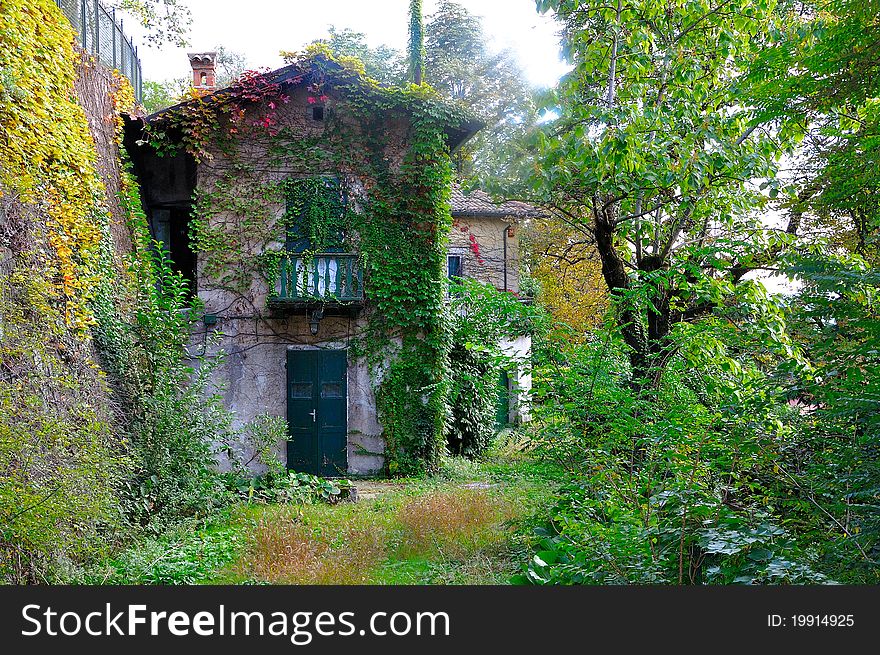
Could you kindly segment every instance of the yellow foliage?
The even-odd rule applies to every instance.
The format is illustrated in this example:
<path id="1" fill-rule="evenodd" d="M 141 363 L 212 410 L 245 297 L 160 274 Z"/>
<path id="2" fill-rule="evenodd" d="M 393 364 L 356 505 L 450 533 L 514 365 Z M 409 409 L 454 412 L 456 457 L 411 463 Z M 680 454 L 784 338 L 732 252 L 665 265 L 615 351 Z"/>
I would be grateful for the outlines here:
<path id="1" fill-rule="evenodd" d="M 65 323 L 76 330 L 84 330 L 94 321 L 87 306 L 97 276 L 95 265 L 102 232 L 100 212 L 106 213 L 103 203 L 104 187 L 96 168 L 96 153 L 85 114 L 74 98 L 75 62 L 79 56 L 74 50 L 74 34 L 69 23 L 52 0 L 4 0 L 0 15 L 0 125 L 2 136 L 0 143 L 0 187 L 19 196 L 22 201 L 43 206 L 49 219 L 46 226 L 46 244 L 34 244 L 35 248 L 46 248 L 45 276 L 51 282 L 49 303 L 62 306 Z"/>
<path id="2" fill-rule="evenodd" d="M 598 254 L 592 245 L 589 236 L 576 230 L 556 218 L 547 218 L 532 224 L 525 236 L 526 256 L 532 276 L 539 282 L 540 290 L 539 300 L 548 310 L 558 326 L 557 331 L 567 339 L 579 339 L 588 330 L 601 324 L 608 307 L 607 289 L 601 274 L 601 265 Z"/>
<path id="3" fill-rule="evenodd" d="M 98 153 L 84 110 L 78 105 L 74 84 L 81 55 L 74 45 L 74 32 L 53 0 L 0 0 L 0 196 L 14 236 L 0 271 L 0 415 L 0 580 L 18 582 L 50 581 L 67 575 L 59 563 L 71 564 L 99 552 L 106 542 L 96 537 L 101 529 L 110 532 L 120 514 L 116 493 L 130 465 L 123 441 L 114 436 L 115 418 L 103 371 L 95 360 L 90 327 L 96 324 L 94 308 L 108 305 L 107 288 L 116 293 L 128 280 L 113 270 L 113 250 L 107 192 L 97 167 Z M 123 126 L 117 112 L 135 106 L 129 83 L 118 77 L 114 97 L 119 141 Z"/>

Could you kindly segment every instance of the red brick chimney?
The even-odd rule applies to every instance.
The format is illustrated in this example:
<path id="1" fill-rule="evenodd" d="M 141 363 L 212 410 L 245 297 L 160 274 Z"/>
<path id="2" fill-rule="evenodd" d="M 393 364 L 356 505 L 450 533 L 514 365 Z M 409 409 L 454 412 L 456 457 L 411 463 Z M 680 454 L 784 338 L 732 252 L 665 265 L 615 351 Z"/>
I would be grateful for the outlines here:
<path id="1" fill-rule="evenodd" d="M 213 91 L 216 86 L 215 78 L 216 52 L 204 52 L 202 53 L 187 53 L 193 72 L 193 79 L 192 86 L 197 89 L 209 91 Z"/>

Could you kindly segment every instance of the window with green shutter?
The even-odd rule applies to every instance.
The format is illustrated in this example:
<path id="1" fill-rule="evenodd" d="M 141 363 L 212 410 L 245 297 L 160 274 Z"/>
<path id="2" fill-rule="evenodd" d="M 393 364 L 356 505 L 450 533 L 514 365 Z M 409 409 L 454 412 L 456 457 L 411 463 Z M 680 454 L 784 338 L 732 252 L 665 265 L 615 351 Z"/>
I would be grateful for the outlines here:
<path id="1" fill-rule="evenodd" d="M 314 177 L 289 180 L 286 184 L 286 208 L 285 221 L 287 229 L 286 242 L 286 250 L 293 252 L 347 252 L 349 238 L 346 227 L 346 210 L 347 198 L 338 178 L 331 176 L 318 176 Z"/>

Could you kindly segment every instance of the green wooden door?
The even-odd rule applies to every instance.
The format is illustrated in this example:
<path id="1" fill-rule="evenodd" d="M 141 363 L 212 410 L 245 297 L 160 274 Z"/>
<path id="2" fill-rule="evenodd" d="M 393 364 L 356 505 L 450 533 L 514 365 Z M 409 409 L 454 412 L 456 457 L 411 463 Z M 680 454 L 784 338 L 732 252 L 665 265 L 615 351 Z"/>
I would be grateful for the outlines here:
<path id="1" fill-rule="evenodd" d="M 341 350 L 295 350 L 287 353 L 287 400 L 288 430 L 287 465 L 289 469 L 324 476 L 336 476 L 345 475 L 347 471 L 347 392 L 346 386 L 347 364 L 346 352 Z"/>
<path id="2" fill-rule="evenodd" d="M 510 399 L 510 377 L 507 371 L 501 370 L 498 382 L 498 393 L 496 405 L 496 414 L 495 429 L 499 430 L 509 425 Z"/>

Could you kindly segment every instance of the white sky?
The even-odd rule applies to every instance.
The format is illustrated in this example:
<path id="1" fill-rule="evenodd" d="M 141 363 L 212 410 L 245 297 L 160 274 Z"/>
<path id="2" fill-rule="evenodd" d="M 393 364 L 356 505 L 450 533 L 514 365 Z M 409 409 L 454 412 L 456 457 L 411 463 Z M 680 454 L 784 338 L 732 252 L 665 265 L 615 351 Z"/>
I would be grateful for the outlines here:
<path id="1" fill-rule="evenodd" d="M 187 0 L 193 19 L 188 48 L 163 47 L 159 49 L 145 45 L 132 21 L 126 21 L 126 31 L 134 36 L 142 62 L 145 79 L 159 81 L 190 76 L 190 67 L 185 52 L 209 50 L 218 45 L 245 55 L 251 68 L 277 68 L 283 63 L 278 55 L 279 50 L 298 50 L 311 41 L 327 35 L 327 27 L 349 28 L 366 34 L 369 45 L 375 47 L 383 44 L 400 49 L 406 48 L 409 0 L 245 0 Z M 567 69 L 560 59 L 556 24 L 551 17 L 537 14 L 534 0 L 456 0 L 474 14 L 482 17 L 490 48 L 497 50 L 509 46 L 515 51 L 528 80 L 537 87 L 552 86 Z M 435 11 L 438 0 L 425 0 L 423 10 L 426 17 Z"/>

